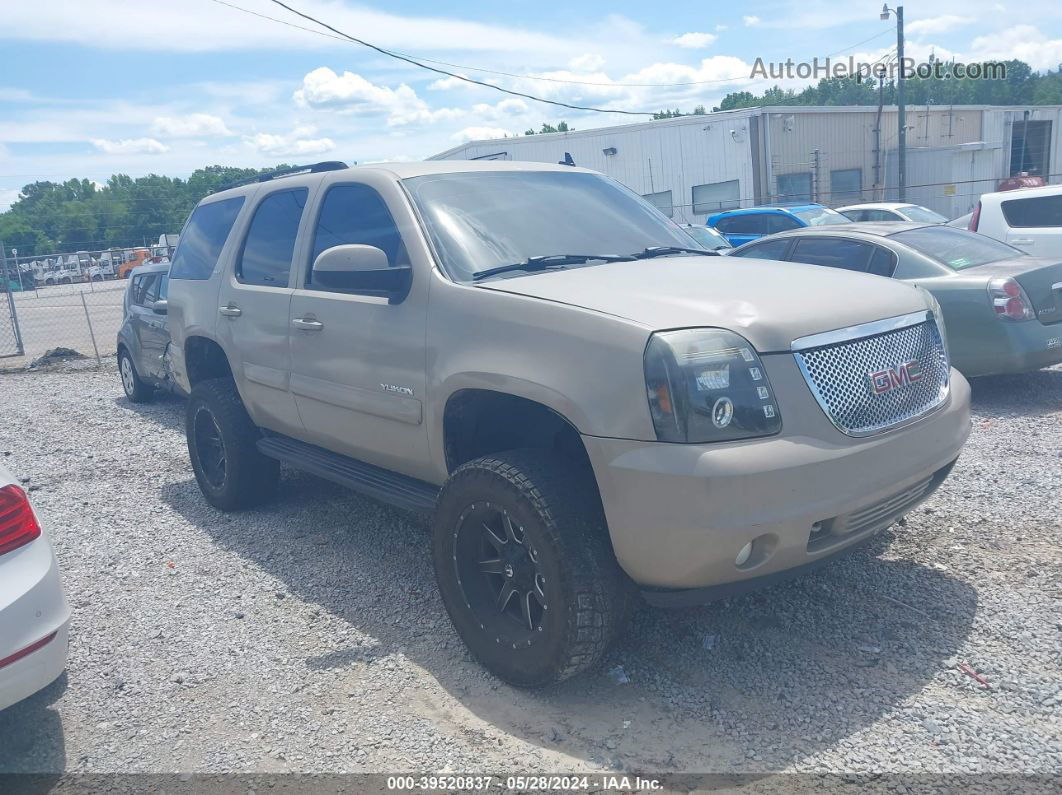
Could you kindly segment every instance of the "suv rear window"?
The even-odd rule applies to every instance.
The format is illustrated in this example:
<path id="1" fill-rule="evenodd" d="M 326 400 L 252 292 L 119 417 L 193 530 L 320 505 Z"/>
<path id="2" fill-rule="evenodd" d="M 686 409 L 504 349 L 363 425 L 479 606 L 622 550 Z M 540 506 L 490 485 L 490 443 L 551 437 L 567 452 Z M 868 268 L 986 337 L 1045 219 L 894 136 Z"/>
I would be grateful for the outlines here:
<path id="1" fill-rule="evenodd" d="M 1009 226 L 1015 228 L 1058 227 L 1062 227 L 1062 195 L 1056 195 L 1007 200 L 1001 203 L 1002 211 Z"/>
<path id="2" fill-rule="evenodd" d="M 180 236 L 180 241 L 171 263 L 170 278 L 175 279 L 205 280 L 209 278 L 244 201 L 244 196 L 199 205 L 193 212 Z"/>

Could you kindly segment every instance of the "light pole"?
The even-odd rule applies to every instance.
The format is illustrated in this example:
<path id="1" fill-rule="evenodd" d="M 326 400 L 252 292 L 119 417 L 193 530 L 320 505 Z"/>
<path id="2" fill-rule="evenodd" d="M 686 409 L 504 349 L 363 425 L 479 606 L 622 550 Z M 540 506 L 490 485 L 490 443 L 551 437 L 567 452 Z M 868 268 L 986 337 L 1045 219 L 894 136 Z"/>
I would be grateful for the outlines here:
<path id="1" fill-rule="evenodd" d="M 897 81 L 898 130 L 898 197 L 901 202 L 906 201 L 906 120 L 904 92 L 905 83 L 903 6 L 899 5 L 895 9 L 891 9 L 885 4 L 880 15 L 881 20 L 888 20 L 891 12 L 896 14 L 897 44 L 897 55 L 899 70 Z"/>

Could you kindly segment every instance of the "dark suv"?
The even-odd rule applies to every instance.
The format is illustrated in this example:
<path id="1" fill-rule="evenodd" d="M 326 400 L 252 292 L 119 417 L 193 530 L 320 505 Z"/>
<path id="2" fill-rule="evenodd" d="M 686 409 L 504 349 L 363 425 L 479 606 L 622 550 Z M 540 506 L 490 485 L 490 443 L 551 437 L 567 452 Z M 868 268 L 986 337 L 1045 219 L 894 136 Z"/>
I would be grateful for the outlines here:
<path id="1" fill-rule="evenodd" d="M 149 400 L 156 389 L 172 389 L 173 384 L 167 359 L 170 336 L 167 318 L 167 294 L 169 262 L 139 267 L 132 271 L 124 299 L 124 319 L 118 333 L 117 352 L 120 375 L 125 393 L 132 402 L 143 402 Z"/>

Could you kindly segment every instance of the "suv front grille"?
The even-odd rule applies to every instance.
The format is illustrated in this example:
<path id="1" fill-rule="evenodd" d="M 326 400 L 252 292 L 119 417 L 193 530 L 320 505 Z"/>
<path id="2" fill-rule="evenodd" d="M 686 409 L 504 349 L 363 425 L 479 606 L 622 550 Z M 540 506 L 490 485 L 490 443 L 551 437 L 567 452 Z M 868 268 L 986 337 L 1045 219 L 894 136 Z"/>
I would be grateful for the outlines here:
<path id="1" fill-rule="evenodd" d="M 797 362 L 816 400 L 833 424 L 847 435 L 866 436 L 909 423 L 942 404 L 948 395 L 950 370 L 947 353 L 938 326 L 929 312 L 915 314 L 794 340 L 793 349 Z"/>

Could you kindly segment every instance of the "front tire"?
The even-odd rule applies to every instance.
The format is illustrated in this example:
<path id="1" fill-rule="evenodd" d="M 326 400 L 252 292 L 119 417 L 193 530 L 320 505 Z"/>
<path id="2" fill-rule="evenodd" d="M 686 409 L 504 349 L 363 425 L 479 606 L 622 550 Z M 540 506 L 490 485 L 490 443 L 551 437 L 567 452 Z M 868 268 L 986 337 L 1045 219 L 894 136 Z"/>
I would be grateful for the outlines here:
<path id="1" fill-rule="evenodd" d="M 118 356 L 119 370 L 124 392 L 131 403 L 143 403 L 151 400 L 155 390 L 140 378 L 130 355 L 123 347 Z"/>
<path id="2" fill-rule="evenodd" d="M 191 462 L 200 490 L 211 505 L 223 511 L 229 511 L 252 507 L 268 500 L 275 492 L 279 477 L 279 463 L 259 452 L 256 443 L 262 434 L 248 414 L 230 377 L 204 380 L 193 387 L 186 406 L 186 437 Z"/>
<path id="3" fill-rule="evenodd" d="M 502 680 L 521 687 L 542 687 L 571 677 L 598 663 L 626 620 L 630 585 L 613 556 L 592 473 L 544 450 L 515 450 L 470 461 L 455 471 L 440 493 L 433 526 L 433 562 L 442 597 L 455 628 L 477 660 Z"/>

